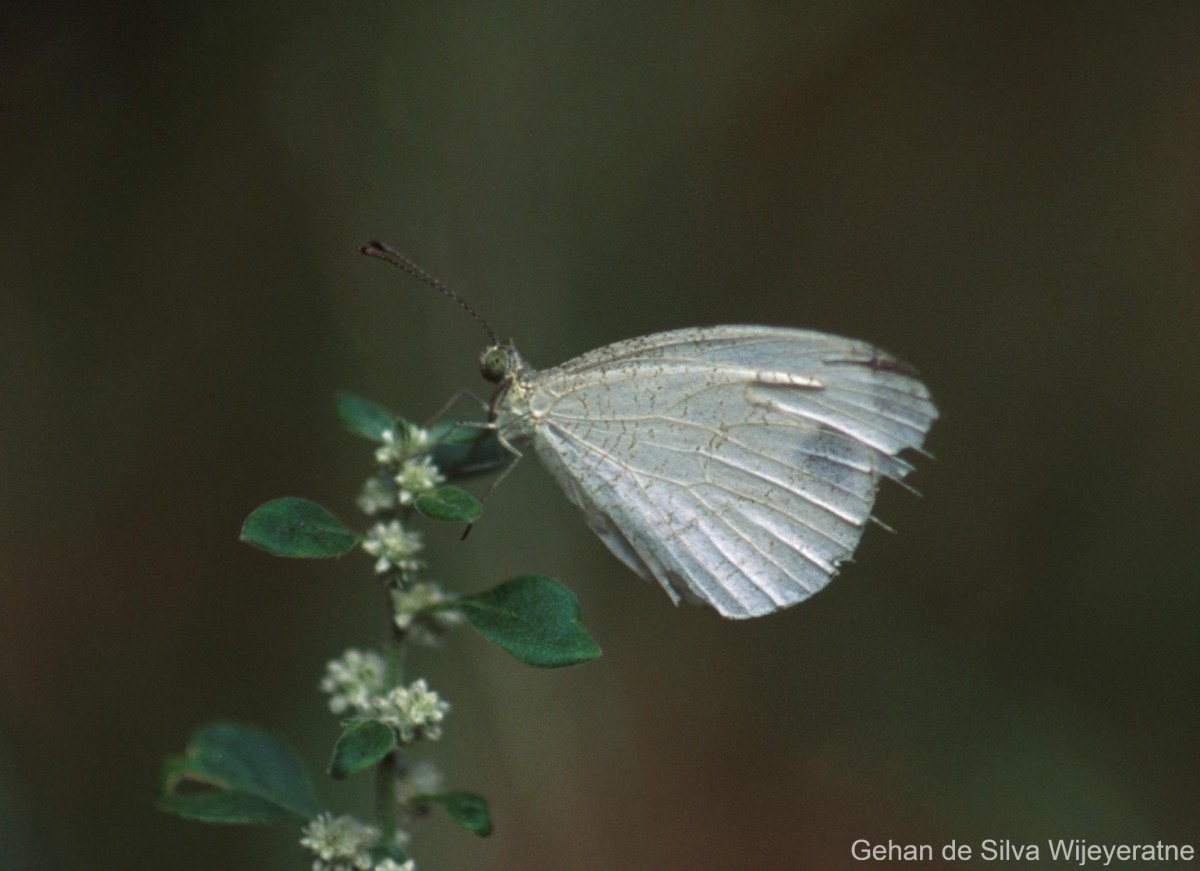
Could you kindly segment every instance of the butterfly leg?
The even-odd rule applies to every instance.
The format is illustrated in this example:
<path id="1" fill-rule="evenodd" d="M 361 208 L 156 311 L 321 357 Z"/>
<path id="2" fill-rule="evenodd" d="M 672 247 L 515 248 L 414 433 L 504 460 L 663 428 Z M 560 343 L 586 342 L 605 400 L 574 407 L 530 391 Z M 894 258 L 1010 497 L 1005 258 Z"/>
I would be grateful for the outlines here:
<path id="1" fill-rule="evenodd" d="M 465 397 L 483 409 L 487 409 L 489 405 L 469 390 L 458 390 L 441 407 L 438 411 L 421 424 L 421 428 L 428 430 L 442 418 L 456 404 Z M 445 428 L 445 430 L 428 444 L 422 453 L 430 454 L 441 445 L 447 442 L 459 428 L 492 429 L 491 423 L 480 421 L 457 421 Z M 463 471 L 469 474 L 484 471 L 489 471 L 499 464 L 484 460 L 479 466 L 464 467 Z"/>
<path id="2" fill-rule="evenodd" d="M 499 444 L 514 457 L 513 461 L 507 465 L 501 473 L 489 486 L 480 499 L 481 503 L 486 502 L 491 494 L 516 466 L 523 457 L 523 453 L 506 439 L 494 423 L 462 422 L 459 426 L 474 428 L 494 430 Z M 473 524 L 468 524 L 459 540 L 465 539 L 471 530 Z"/>
<path id="3" fill-rule="evenodd" d="M 484 494 L 483 501 L 485 501 L 496 488 L 508 475 L 517 465 L 524 455 L 518 448 L 511 444 L 501 431 L 492 424 L 492 427 L 496 429 L 496 435 L 498 443 L 513 456 L 513 460 L 492 483 Z"/>
<path id="4" fill-rule="evenodd" d="M 457 390 L 439 410 L 425 421 L 422 425 L 423 428 L 428 428 L 433 424 L 440 420 L 451 408 L 464 398 L 467 398 L 482 409 L 486 411 L 489 407 L 488 403 L 484 401 L 472 392 L 468 390 Z"/>

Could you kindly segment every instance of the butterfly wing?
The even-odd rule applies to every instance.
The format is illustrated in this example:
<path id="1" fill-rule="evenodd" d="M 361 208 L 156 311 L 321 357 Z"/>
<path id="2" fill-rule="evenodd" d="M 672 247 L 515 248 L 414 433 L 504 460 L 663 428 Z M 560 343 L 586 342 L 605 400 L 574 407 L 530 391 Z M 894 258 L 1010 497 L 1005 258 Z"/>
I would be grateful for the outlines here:
<path id="1" fill-rule="evenodd" d="M 920 446 L 937 413 L 924 386 L 905 365 L 867 344 L 814 332 L 764 327 L 716 327 L 663 333 L 611 345 L 527 378 L 529 413 L 518 428 L 604 543 L 636 573 L 659 582 L 672 598 L 704 601 L 729 618 L 763 615 L 799 602 L 823 587 L 858 545 L 882 477 L 901 480 L 912 468 L 898 453 Z"/>

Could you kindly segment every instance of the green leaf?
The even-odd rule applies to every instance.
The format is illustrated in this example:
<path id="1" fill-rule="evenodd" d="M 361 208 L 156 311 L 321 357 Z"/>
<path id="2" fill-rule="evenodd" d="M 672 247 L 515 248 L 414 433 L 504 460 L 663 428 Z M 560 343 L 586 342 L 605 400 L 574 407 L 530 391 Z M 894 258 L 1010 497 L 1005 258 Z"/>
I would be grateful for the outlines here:
<path id="1" fill-rule="evenodd" d="M 451 481 L 498 470 L 512 457 L 499 443 L 494 430 L 450 422 L 441 422 L 430 428 L 430 437 L 435 446 L 431 454 L 434 464 Z M 482 421 L 469 421 L 473 423 L 485 423 Z"/>
<path id="2" fill-rule="evenodd" d="M 557 667 L 581 663 L 601 656 L 600 649 L 581 624 L 577 599 L 571 591 L 553 579 L 529 574 L 513 579 L 483 593 L 451 600 L 436 607 L 461 611 L 479 633 L 523 662 L 538 667 Z"/>
<path id="3" fill-rule="evenodd" d="M 417 511 L 426 516 L 438 520 L 464 522 L 469 523 L 478 519 L 482 514 L 482 505 L 470 494 L 454 486 L 446 486 L 434 490 L 422 493 L 415 498 L 414 505 Z"/>
<path id="4" fill-rule="evenodd" d="M 305 821 L 317 814 L 317 802 L 311 781 L 299 758 L 287 745 L 268 733 L 252 728 L 226 723 L 213 723 L 195 731 L 184 755 L 167 760 L 164 770 L 159 808 L 192 820 L 226 823 L 265 823 Z"/>
<path id="5" fill-rule="evenodd" d="M 342 556 L 360 542 L 360 536 L 347 528 L 332 514 L 320 505 L 305 499 L 293 497 L 284 497 L 262 504 L 248 516 L 241 531 L 241 540 L 278 556 L 310 558 Z"/>
<path id="6" fill-rule="evenodd" d="M 158 809 L 194 821 L 224 824 L 258 824 L 293 823 L 308 819 L 283 808 L 271 801 L 244 793 L 206 791 L 201 793 L 162 796 L 157 803 Z"/>
<path id="7" fill-rule="evenodd" d="M 396 743 L 396 735 L 393 729 L 376 720 L 353 720 L 346 725 L 334 748 L 329 770 L 330 775 L 336 779 L 342 779 L 376 765 L 380 761 L 392 750 Z"/>
<path id="8" fill-rule="evenodd" d="M 458 791 L 416 796 L 415 801 L 441 804 L 461 827 L 470 831 L 481 837 L 486 837 L 492 833 L 492 825 L 488 811 L 486 799 L 476 794 Z"/>
<path id="9" fill-rule="evenodd" d="M 375 442 L 381 442 L 383 432 L 394 427 L 398 417 L 386 408 L 363 397 L 351 393 L 341 392 L 335 395 L 335 404 L 337 415 L 344 426 L 351 432 Z"/>

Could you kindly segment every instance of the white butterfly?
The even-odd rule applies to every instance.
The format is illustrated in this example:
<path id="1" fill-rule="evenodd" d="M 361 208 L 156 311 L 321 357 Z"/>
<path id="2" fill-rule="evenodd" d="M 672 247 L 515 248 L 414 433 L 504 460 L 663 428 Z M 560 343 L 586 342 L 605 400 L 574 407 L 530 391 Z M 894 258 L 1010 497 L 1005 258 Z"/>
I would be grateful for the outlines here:
<path id="1" fill-rule="evenodd" d="M 881 478 L 901 481 L 913 468 L 898 455 L 906 448 L 919 449 L 937 413 L 928 391 L 909 366 L 865 343 L 811 331 L 759 326 L 721 326 L 678 330 L 614 343 L 547 370 L 531 370 L 511 345 L 494 342 L 480 358 L 484 377 L 498 385 L 489 416 L 502 443 L 515 451 L 529 445 L 606 546 L 639 576 L 659 582 L 673 600 L 700 601 L 733 619 L 759 616 L 793 605 L 823 588 L 855 549 L 867 524 Z M 398 253 L 381 246 L 364 250 L 395 263 Z"/>

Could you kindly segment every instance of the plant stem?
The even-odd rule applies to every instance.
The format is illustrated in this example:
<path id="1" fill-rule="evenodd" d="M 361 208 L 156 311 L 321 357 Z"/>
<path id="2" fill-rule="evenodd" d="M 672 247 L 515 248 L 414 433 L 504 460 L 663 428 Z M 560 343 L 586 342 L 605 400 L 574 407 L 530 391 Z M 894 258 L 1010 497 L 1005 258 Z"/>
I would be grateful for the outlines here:
<path id="1" fill-rule="evenodd" d="M 398 750 L 392 750 L 376 767 L 376 811 L 378 823 L 382 836 L 382 843 L 387 845 L 394 844 L 398 826 L 398 798 L 397 787 L 401 766 Z"/>
<path id="2" fill-rule="evenodd" d="M 399 825 L 400 805 L 398 785 L 405 768 L 401 750 L 397 746 L 376 765 L 375 800 L 377 821 L 382 835 L 382 843 L 386 845 L 394 844 Z M 385 586 L 385 605 L 386 623 L 383 647 L 386 658 L 386 685 L 390 687 L 402 686 L 404 682 L 404 668 L 408 646 L 403 632 L 397 628 L 393 622 L 392 589 L 398 578 L 392 578 L 390 583 Z"/>

